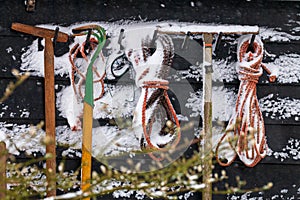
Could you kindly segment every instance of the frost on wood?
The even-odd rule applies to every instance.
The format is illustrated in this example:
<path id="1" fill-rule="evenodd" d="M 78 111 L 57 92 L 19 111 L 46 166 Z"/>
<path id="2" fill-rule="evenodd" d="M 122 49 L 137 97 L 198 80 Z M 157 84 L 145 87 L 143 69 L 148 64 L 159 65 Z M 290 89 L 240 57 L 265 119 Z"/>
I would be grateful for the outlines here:
<path id="1" fill-rule="evenodd" d="M 298 99 L 287 97 L 281 97 L 278 95 L 271 94 L 261 98 L 259 102 L 261 106 L 261 110 L 265 115 L 267 117 L 274 119 L 284 120 L 289 119 L 294 119 L 295 121 L 299 121 L 300 109 L 300 99 Z"/>
<path id="2" fill-rule="evenodd" d="M 247 192 L 243 194 L 238 195 L 236 194 L 228 194 L 226 199 L 229 200 L 262 200 L 266 199 L 275 200 L 284 200 L 282 199 L 289 200 L 296 200 L 297 198 L 300 193 L 300 185 L 298 184 L 292 184 L 291 182 L 291 185 L 286 186 L 276 191 L 271 195 L 267 196 L 269 197 L 267 199 L 266 196 L 263 192 L 257 192 L 259 193 L 253 192 Z M 292 189 L 287 189 L 285 188 L 290 188 Z"/>
<path id="3" fill-rule="evenodd" d="M 234 108 L 234 103 L 236 99 L 236 95 L 234 91 L 223 87 L 219 87 L 215 86 L 214 88 L 213 86 L 212 99 L 212 103 L 213 111 L 212 116 L 214 121 L 228 121 L 232 113 L 232 109 Z M 189 97 L 185 106 L 188 108 L 192 109 L 192 113 L 191 113 L 190 117 L 195 117 L 202 116 L 203 118 L 202 100 L 203 102 L 203 94 L 202 90 L 199 90 L 194 93 L 190 93 L 190 97 Z"/>
<path id="4" fill-rule="evenodd" d="M 292 40 L 300 40 L 300 36 L 294 35 L 292 35 L 288 33 L 276 30 L 276 28 L 268 28 L 264 27 L 260 29 L 260 34 L 259 34 L 263 40 L 268 40 L 272 42 L 290 42 Z"/>
<path id="5" fill-rule="evenodd" d="M 29 155 L 34 154 L 39 152 L 43 154 L 45 153 L 45 149 L 41 142 L 44 136 L 45 136 L 44 132 L 40 130 L 36 131 L 34 127 L 26 125 L 19 125 L 0 122 L 0 141 L 4 141 L 5 142 L 8 149 L 9 153 L 16 155 L 18 155 L 22 152 L 24 152 Z"/>
<path id="6" fill-rule="evenodd" d="M 298 54 L 286 54 L 284 55 L 280 55 L 279 57 L 275 59 L 274 64 L 278 66 L 279 66 L 278 73 L 278 81 L 281 83 L 299 83 L 300 81 L 300 67 L 299 69 L 300 63 L 300 55 Z"/>
<path id="7" fill-rule="evenodd" d="M 300 160 L 300 139 L 292 138 L 291 137 L 288 141 L 288 143 L 281 151 L 273 152 L 272 153 L 272 157 L 273 155 L 276 159 L 280 159 L 280 161 L 283 161 L 287 159 Z"/>

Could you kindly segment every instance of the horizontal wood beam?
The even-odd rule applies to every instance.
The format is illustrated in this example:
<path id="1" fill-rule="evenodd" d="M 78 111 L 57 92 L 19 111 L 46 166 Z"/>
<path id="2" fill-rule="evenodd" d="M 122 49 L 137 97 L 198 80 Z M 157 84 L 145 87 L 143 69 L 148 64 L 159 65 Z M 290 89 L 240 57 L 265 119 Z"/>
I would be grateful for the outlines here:
<path id="1" fill-rule="evenodd" d="M 166 26 L 162 25 L 158 26 L 158 32 L 162 34 L 179 35 L 185 35 L 189 32 L 193 35 L 199 35 L 207 33 L 210 34 L 217 34 L 221 33 L 226 35 L 233 34 L 258 34 L 259 32 L 259 27 L 257 26 L 252 26 L 232 25 L 203 25 L 189 24 L 185 25 L 181 24 L 180 25 L 174 24 L 170 24 Z"/>
<path id="2" fill-rule="evenodd" d="M 13 23 L 11 27 L 13 30 L 25 33 L 39 37 L 46 38 L 54 38 L 55 34 L 55 30 L 48 29 L 44 28 L 27 25 L 19 23 Z M 61 32 L 58 32 L 56 41 L 59 42 L 67 42 L 69 37 L 69 35 L 65 33 Z"/>

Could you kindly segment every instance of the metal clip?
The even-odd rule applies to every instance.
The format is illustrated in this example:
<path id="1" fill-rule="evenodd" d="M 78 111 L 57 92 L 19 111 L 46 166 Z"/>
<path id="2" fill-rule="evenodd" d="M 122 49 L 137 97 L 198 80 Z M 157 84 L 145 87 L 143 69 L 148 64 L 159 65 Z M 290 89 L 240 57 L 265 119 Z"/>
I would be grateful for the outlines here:
<path id="1" fill-rule="evenodd" d="M 223 34 L 224 33 L 220 32 L 217 38 L 215 47 L 213 51 L 214 56 L 215 55 L 217 51 L 218 53 L 220 46 Z"/>
<path id="2" fill-rule="evenodd" d="M 203 66 L 205 67 L 205 72 L 206 74 L 211 73 L 213 73 L 213 66 L 211 65 L 207 65 Z"/>
<path id="3" fill-rule="evenodd" d="M 248 51 L 254 52 L 254 49 L 253 44 L 256 36 L 254 33 L 251 37 L 249 44 L 249 45 L 246 52 L 250 52 Z"/>
<path id="4" fill-rule="evenodd" d="M 120 31 L 119 38 L 118 39 L 118 43 L 120 46 L 120 50 L 124 50 L 124 45 L 123 47 L 122 42 L 124 35 L 124 31 L 126 31 L 122 28 Z"/>

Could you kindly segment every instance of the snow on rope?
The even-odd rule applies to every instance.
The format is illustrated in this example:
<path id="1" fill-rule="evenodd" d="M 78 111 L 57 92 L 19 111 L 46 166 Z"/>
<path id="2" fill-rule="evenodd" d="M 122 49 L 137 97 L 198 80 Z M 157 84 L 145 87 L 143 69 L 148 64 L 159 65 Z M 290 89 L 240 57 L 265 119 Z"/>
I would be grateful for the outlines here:
<path id="1" fill-rule="evenodd" d="M 84 84 L 86 80 L 87 68 L 90 61 L 88 55 L 89 54 L 96 49 L 99 41 L 96 37 L 87 38 L 87 41 L 81 43 L 76 43 L 72 48 L 69 53 L 69 59 L 71 66 L 71 70 L 69 71 L 70 75 L 70 80 L 73 90 L 73 101 L 76 101 L 76 104 L 79 104 L 84 98 L 84 91 L 85 87 Z M 96 59 L 92 69 L 93 73 L 93 82 L 95 89 L 96 93 L 94 95 L 94 102 L 102 98 L 104 93 L 104 79 L 106 75 L 105 68 L 103 67 L 105 63 L 104 57 L 101 52 L 99 56 L 101 59 Z M 81 123 L 77 115 L 74 121 L 67 119 L 73 131 L 81 130 Z"/>
<path id="2" fill-rule="evenodd" d="M 245 35 L 240 38 L 238 42 L 237 55 L 238 59 L 237 66 L 237 70 L 239 77 L 240 83 L 238 95 L 234 112 L 225 131 L 225 132 L 218 142 L 216 149 L 216 158 L 220 165 L 224 166 L 228 166 L 235 160 L 236 156 L 248 167 L 254 167 L 266 154 L 267 148 L 264 123 L 256 93 L 256 85 L 263 72 L 263 68 L 270 76 L 269 77 L 270 82 L 275 82 L 276 77 L 262 62 L 264 49 L 263 44 L 259 37 L 256 36 L 251 45 L 251 35 Z M 221 157 L 225 155 L 226 163 Z"/>
<path id="3" fill-rule="evenodd" d="M 180 139 L 180 125 L 174 109 L 167 92 L 169 88 L 168 86 L 169 82 L 166 80 L 174 57 L 174 46 L 171 38 L 166 35 L 159 35 L 155 41 L 155 48 L 151 47 L 151 41 L 144 41 L 141 49 L 129 49 L 126 53 L 128 60 L 132 62 L 136 74 L 135 79 L 136 85 L 142 89 L 141 95 L 138 102 L 134 113 L 133 124 L 134 129 L 142 126 L 143 135 L 137 130 L 137 136 L 141 144 L 141 148 L 147 147 L 150 151 L 163 151 L 169 148 L 164 148 L 167 144 L 172 142 L 172 147 L 175 147 L 178 143 Z M 155 160 L 161 160 L 161 158 L 157 158 L 154 154 L 150 152 L 149 155 Z"/>

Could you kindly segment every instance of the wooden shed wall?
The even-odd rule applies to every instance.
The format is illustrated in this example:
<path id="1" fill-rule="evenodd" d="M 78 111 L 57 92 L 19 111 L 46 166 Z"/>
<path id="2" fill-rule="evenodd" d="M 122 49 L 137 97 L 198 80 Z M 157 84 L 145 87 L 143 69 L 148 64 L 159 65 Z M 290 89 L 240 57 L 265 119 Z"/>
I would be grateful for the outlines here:
<path id="1" fill-rule="evenodd" d="M 2 94 L 7 84 L 14 79 L 11 73 L 11 69 L 21 67 L 21 56 L 25 48 L 36 38 L 11 31 L 10 27 L 13 22 L 18 22 L 31 25 L 44 24 L 57 24 L 65 26 L 78 22 L 91 21 L 102 21 L 113 22 L 121 20 L 147 21 L 156 20 L 160 21 L 171 20 L 182 22 L 252 25 L 256 25 L 260 27 L 273 28 L 294 36 L 299 36 L 300 18 L 300 2 L 296 1 L 233 1 L 229 0 L 221 1 L 173 1 L 169 0 L 161 1 L 152 0 L 148 1 L 128 0 L 119 1 L 115 0 L 101 1 L 58 0 L 54 1 L 37 0 L 36 12 L 30 13 L 26 12 L 22 1 L 0 0 L 0 12 L 1 16 L 0 25 L 0 53 L 1 57 L 0 64 L 0 94 Z M 253 168 L 244 167 L 242 163 L 236 162 L 226 169 L 231 177 L 238 175 L 245 179 L 250 186 L 261 186 L 270 181 L 274 183 L 274 187 L 262 194 L 258 193 L 248 194 L 248 198 L 253 197 L 263 197 L 263 199 L 300 199 L 300 193 L 300 158 L 295 159 L 291 156 L 282 160 L 269 156 Z M 43 78 L 33 76 L 16 90 L 9 100 L 0 105 L 2 114 L 0 120 L 2 122 L 21 124 L 34 124 L 44 119 L 43 88 Z M 263 112 L 266 126 L 266 132 L 271 150 L 279 151 L 285 148 L 291 137 L 299 140 L 300 122 L 295 116 L 285 119 L 278 117 L 272 117 Z M 300 82 L 266 84 L 267 76 L 263 76 L 257 85 L 258 99 L 271 93 L 281 98 L 287 98 L 300 99 Z M 288 54 L 300 54 L 300 40 L 293 38 L 288 41 L 274 41 L 268 40 L 264 41 L 267 51 L 278 56 Z M 56 76 L 56 85 L 69 85 L 68 79 Z M 238 81 L 234 80 L 224 83 L 226 87 L 237 88 Z M 66 120 L 59 115 L 57 110 L 57 125 L 67 124 Z M 79 159 L 69 160 L 70 167 L 79 166 Z M 20 115 L 25 109 L 31 113 L 29 119 Z M 214 196 L 214 199 L 231 199 L 231 196 Z M 6 48 L 13 47 L 13 52 L 9 53 Z M 196 194 L 190 199 L 198 199 Z M 295 146 L 296 150 L 300 153 L 299 147 Z M 222 49 L 220 55 L 222 56 Z"/>

